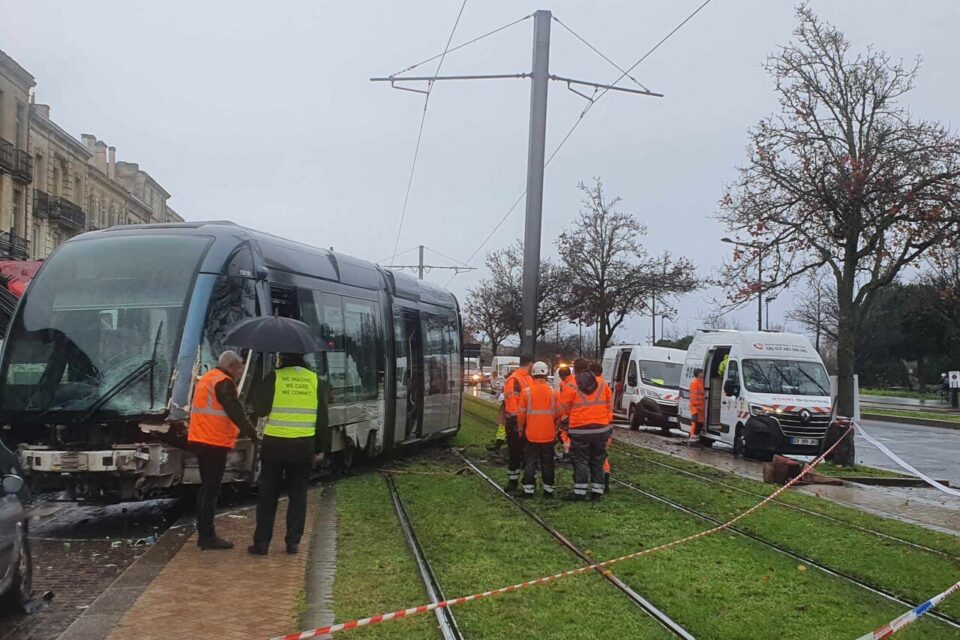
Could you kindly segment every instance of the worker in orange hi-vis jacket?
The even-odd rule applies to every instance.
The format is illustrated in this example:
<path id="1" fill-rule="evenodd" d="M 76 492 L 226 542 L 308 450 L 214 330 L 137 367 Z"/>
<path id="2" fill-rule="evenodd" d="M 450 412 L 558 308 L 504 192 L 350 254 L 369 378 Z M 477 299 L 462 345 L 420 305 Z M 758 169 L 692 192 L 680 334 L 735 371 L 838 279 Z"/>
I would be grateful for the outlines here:
<path id="1" fill-rule="evenodd" d="M 604 494 L 609 493 L 609 482 L 611 470 L 611 466 L 608 453 L 604 461 L 603 469 L 604 473 Z M 602 365 L 599 363 L 592 363 L 590 367 L 591 371 L 595 374 L 599 384 L 610 386 L 605 381 L 602 374 Z M 614 395 L 611 389 L 610 403 L 608 411 L 609 413 L 609 422 L 612 426 L 613 420 L 613 401 Z M 612 430 L 607 442 L 607 448 L 609 452 L 609 446 L 612 441 Z"/>
<path id="2" fill-rule="evenodd" d="M 537 469 L 540 469 L 543 488 L 543 496 L 551 499 L 554 495 L 555 469 L 554 446 L 557 434 L 558 393 L 546 382 L 550 367 L 544 362 L 536 362 L 532 369 L 533 383 L 521 393 L 518 411 L 518 422 L 520 434 L 524 441 L 524 459 L 525 469 L 522 486 L 524 497 L 531 497 L 535 495 Z"/>
<path id="3" fill-rule="evenodd" d="M 570 441 L 568 433 L 568 421 L 565 416 L 561 421 L 558 431 L 559 439 L 562 444 L 563 452 L 561 460 L 569 460 L 570 456 Z M 558 396 L 566 386 L 575 386 L 574 378 L 570 367 L 563 365 L 557 369 L 557 375 L 559 379 L 559 383 L 557 391 Z"/>
<path id="4" fill-rule="evenodd" d="M 534 363 L 533 357 L 528 354 L 522 354 L 519 359 L 521 364 L 506 380 L 504 384 L 504 399 L 505 421 L 508 450 L 508 484 L 503 489 L 509 493 L 518 491 L 521 472 L 524 466 L 523 449 L 523 441 L 520 435 L 517 418 L 521 393 L 532 384 L 532 378 L 530 372 Z"/>
<path id="5" fill-rule="evenodd" d="M 694 377 L 691 381 L 689 387 L 691 423 L 688 444 L 693 444 L 698 437 L 703 426 L 705 418 L 705 393 L 703 381 L 704 370 L 699 368 L 694 371 Z"/>
<path id="6" fill-rule="evenodd" d="M 578 361 L 576 365 L 575 386 L 565 388 L 561 393 L 560 414 L 569 416 L 569 432 L 574 468 L 574 491 L 566 500 L 588 500 L 588 491 L 592 500 L 602 499 L 604 492 L 603 462 L 606 458 L 606 450 L 611 431 L 611 392 L 609 386 L 597 380 L 588 363 Z"/>

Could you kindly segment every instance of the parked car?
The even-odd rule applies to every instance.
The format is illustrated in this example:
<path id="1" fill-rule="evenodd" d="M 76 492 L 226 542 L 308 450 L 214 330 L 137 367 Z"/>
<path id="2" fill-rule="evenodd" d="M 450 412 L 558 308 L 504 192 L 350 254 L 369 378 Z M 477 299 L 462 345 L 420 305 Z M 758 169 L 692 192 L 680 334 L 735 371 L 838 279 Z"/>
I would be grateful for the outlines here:
<path id="1" fill-rule="evenodd" d="M 24 609 L 31 598 L 32 586 L 32 557 L 28 539 L 27 514 L 21 499 L 26 499 L 24 482 L 19 475 L 8 474 L 3 476 L 0 486 L 0 541 L 0 600 L 6 605 Z"/>

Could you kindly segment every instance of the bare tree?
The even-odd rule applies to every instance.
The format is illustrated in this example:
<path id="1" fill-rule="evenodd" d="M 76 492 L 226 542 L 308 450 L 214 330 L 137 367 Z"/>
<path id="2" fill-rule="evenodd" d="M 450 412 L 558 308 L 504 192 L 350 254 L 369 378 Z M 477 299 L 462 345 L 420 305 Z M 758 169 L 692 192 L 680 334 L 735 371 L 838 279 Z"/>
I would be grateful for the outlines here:
<path id="1" fill-rule="evenodd" d="M 518 240 L 507 247 L 487 254 L 486 263 L 491 275 L 490 284 L 497 291 L 499 302 L 499 312 L 502 316 L 503 324 L 509 327 L 512 335 L 519 335 L 522 329 L 522 278 L 523 250 L 522 243 Z M 545 335 L 546 329 L 552 327 L 564 317 L 563 297 L 566 292 L 558 269 L 549 259 L 541 259 L 539 273 L 537 327 L 537 335 L 541 336 Z"/>
<path id="2" fill-rule="evenodd" d="M 787 319 L 797 323 L 805 330 L 815 336 L 815 347 L 819 354 L 829 344 L 834 348 L 837 340 L 838 315 L 836 302 L 837 298 L 835 286 L 829 281 L 831 275 L 822 270 L 809 272 L 804 279 L 807 288 L 794 298 L 794 306 L 786 315 Z"/>
<path id="3" fill-rule="evenodd" d="M 761 259 L 765 278 L 759 285 L 762 290 L 776 289 L 823 267 L 832 275 L 836 294 L 839 389 L 838 408 L 842 414 L 851 415 L 856 351 L 863 321 L 875 303 L 880 290 L 892 283 L 904 267 L 916 263 L 932 246 L 957 246 L 960 218 L 960 144 L 951 131 L 938 123 L 916 119 L 897 101 L 913 88 L 919 65 L 907 66 L 872 48 L 855 54 L 843 34 L 803 5 L 796 10 L 799 21 L 794 40 L 767 59 L 765 68 L 773 79 L 781 107 L 779 113 L 766 118 L 751 130 L 747 163 L 722 200 L 720 218 L 751 250 L 739 247 L 724 268 L 724 283 L 750 283 Z M 753 292 L 739 284 L 728 287 L 734 302 Z"/>
<path id="4" fill-rule="evenodd" d="M 469 290 L 464 310 L 467 325 L 472 331 L 482 334 L 491 344 L 492 356 L 496 357 L 500 344 L 513 333 L 511 328 L 506 324 L 502 311 L 503 302 L 500 293 L 490 281 L 483 281 L 475 288 Z"/>
<path id="5" fill-rule="evenodd" d="M 691 263 L 685 259 L 674 260 L 667 253 L 661 258 L 651 259 L 640 242 L 647 229 L 633 215 L 616 210 L 621 198 L 606 198 L 600 178 L 596 178 L 591 186 L 580 183 L 579 188 L 585 195 L 582 207 L 572 229 L 560 235 L 556 243 L 564 266 L 564 280 L 568 283 L 566 308 L 571 320 L 598 325 L 598 341 L 601 352 L 610 343 L 613 333 L 629 316 L 647 311 L 652 294 L 655 290 L 659 298 L 667 299 L 693 290 L 697 287 Z"/>

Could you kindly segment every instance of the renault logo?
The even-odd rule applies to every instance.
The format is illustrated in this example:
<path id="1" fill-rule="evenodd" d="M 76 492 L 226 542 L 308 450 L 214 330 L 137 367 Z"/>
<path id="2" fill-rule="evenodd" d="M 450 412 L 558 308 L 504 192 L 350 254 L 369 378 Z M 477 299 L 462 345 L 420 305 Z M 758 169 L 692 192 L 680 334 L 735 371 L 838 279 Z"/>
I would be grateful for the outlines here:
<path id="1" fill-rule="evenodd" d="M 811 416 L 811 413 L 807 410 L 805 409 L 800 412 L 800 418 L 803 423 L 805 423 L 809 421 Z"/>

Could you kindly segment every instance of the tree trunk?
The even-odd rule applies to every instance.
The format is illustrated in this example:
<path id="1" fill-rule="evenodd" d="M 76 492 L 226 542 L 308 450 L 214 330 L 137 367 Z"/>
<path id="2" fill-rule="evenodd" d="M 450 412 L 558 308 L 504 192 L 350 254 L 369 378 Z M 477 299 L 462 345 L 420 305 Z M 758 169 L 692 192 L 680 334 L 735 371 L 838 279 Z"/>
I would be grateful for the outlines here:
<path id="1" fill-rule="evenodd" d="M 856 347 L 858 327 L 858 310 L 853 302 L 853 279 L 851 278 L 843 282 L 838 282 L 838 322 L 837 345 L 838 391 L 836 402 L 837 407 L 836 416 L 853 418 L 854 414 L 854 382 Z M 840 465 L 851 466 L 855 461 L 854 438 L 850 434 L 833 452 L 829 459 Z M 829 433 L 824 446 L 830 446 L 834 440 Z"/>
<path id="2" fill-rule="evenodd" d="M 491 353 L 493 358 L 497 357 L 498 353 L 498 351 L 499 343 L 491 339 Z"/>

